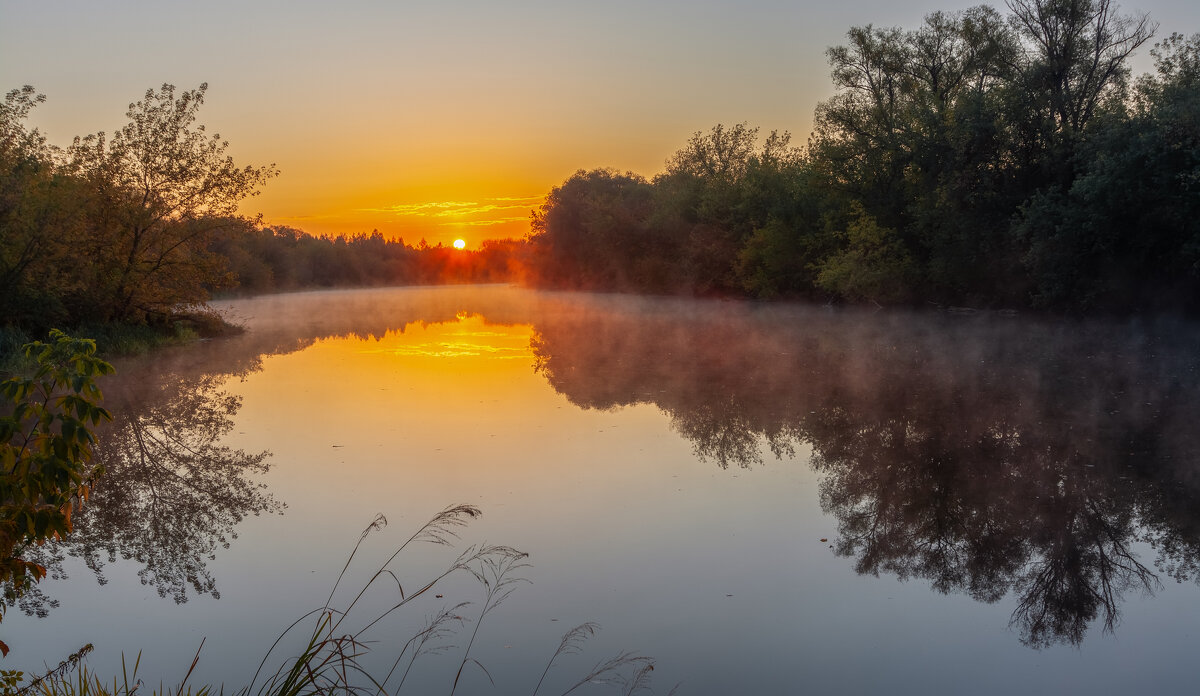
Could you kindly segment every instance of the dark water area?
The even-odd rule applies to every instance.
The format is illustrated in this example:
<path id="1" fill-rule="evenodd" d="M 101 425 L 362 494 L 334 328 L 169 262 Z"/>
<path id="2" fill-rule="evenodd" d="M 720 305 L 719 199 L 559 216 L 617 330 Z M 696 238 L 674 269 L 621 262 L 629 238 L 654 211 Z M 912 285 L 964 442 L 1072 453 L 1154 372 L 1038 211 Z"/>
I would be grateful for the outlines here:
<path id="1" fill-rule="evenodd" d="M 1189 692 L 1200 614 L 1200 325 L 1176 320 L 1066 321 L 1028 317 L 836 310 L 824 307 L 532 292 L 497 286 L 298 293 L 223 303 L 248 332 L 123 362 L 104 390 L 114 418 L 96 454 L 108 471 L 68 542 L 41 550 L 53 576 L 3 620 L 13 662 L 30 671 L 92 641 L 92 666 L 110 670 L 141 649 L 152 681 L 178 679 L 205 637 L 197 677 L 232 688 L 244 685 L 281 629 L 324 600 L 347 555 L 376 512 L 390 519 L 363 552 L 384 558 L 435 512 L 452 503 L 477 504 L 485 514 L 462 531 L 460 545 L 501 542 L 530 553 L 522 585 L 482 622 L 473 653 L 496 683 L 473 671 L 459 693 L 530 693 L 565 630 L 589 620 L 604 630 L 549 674 L 558 694 L 599 661 L 627 648 L 655 658 L 654 691 L 686 693 L 1061 693 Z M 471 601 L 446 650 L 416 661 L 407 692 L 447 692 L 485 599 L 470 578 L 450 577 L 443 591 L 377 628 L 372 655 L 385 672 L 404 642 L 438 609 Z M 436 573 L 456 551 L 426 544 L 402 557 L 401 585 Z M 382 591 L 369 593 L 363 623 L 392 600 Z M 346 588 L 370 576 L 373 565 L 352 566 Z"/>

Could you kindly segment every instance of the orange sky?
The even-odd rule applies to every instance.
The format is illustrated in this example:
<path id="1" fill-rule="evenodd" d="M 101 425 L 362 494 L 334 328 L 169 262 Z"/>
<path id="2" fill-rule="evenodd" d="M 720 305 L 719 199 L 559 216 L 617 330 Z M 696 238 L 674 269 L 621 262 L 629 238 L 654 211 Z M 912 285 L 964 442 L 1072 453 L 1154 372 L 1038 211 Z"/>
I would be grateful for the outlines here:
<path id="1" fill-rule="evenodd" d="M 690 0 L 575 2 L 567 0 L 451 1 L 315 0 L 224 0 L 188 3 L 113 0 L 109 2 L 0 0 L 0 86 L 6 91 L 29 83 L 49 97 L 31 119 L 55 144 L 67 145 L 73 136 L 121 127 L 127 104 L 166 81 L 182 90 L 210 84 L 200 121 L 230 141 L 230 153 L 239 165 L 276 164 L 282 174 L 241 207 L 244 213 L 317 234 L 382 233 L 412 242 L 449 243 L 460 236 L 474 248 L 482 239 L 525 235 L 531 208 L 577 169 L 609 167 L 653 176 L 692 133 L 723 123 L 791 131 L 796 145 L 805 143 L 816 104 L 833 94 L 824 52 L 855 25 L 916 27 L 933 9 L 951 11 L 977 4 L 977 0 L 848 0 L 836 4 L 810 0 Z M 1200 4 L 1187 0 L 1142 0 L 1122 4 L 1121 11 L 1148 11 L 1161 25 L 1159 36 L 1200 31 Z M 1137 72 L 1149 69 L 1148 49 L 1133 64 Z"/>

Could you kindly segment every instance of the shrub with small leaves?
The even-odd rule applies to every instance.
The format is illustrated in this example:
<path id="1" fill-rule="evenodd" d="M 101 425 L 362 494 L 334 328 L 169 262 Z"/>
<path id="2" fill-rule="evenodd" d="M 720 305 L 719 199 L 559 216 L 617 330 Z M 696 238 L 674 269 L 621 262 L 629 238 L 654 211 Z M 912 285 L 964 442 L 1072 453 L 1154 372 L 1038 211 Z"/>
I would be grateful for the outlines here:
<path id="1" fill-rule="evenodd" d="M 41 565 L 21 559 L 24 549 L 52 538 L 62 538 L 71 531 L 72 509 L 87 499 L 92 481 L 102 472 L 90 464 L 94 439 L 92 429 L 103 420 L 111 420 L 110 414 L 98 405 L 103 397 L 95 379 L 113 373 L 113 366 L 95 356 L 96 347 L 93 340 L 73 338 L 55 329 L 49 343 L 31 342 L 24 347 L 25 356 L 32 362 L 32 376 L 18 376 L 0 383 L 0 517 L 0 587 L 3 593 L 0 615 L 31 583 L 41 579 L 47 573 Z M 9 648 L 0 641 L 0 652 L 7 654 Z"/>

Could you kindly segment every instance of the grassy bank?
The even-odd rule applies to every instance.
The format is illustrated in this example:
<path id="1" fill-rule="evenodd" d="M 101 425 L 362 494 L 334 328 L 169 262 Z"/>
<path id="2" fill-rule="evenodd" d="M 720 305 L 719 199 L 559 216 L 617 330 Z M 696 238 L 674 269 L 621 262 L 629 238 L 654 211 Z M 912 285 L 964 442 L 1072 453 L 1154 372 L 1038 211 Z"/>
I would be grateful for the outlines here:
<path id="1" fill-rule="evenodd" d="M 73 327 L 63 327 L 67 334 L 95 340 L 98 355 L 107 360 L 118 357 L 143 354 L 151 350 L 166 346 L 186 344 L 200 339 L 236 335 L 243 331 L 242 327 L 229 322 L 216 312 L 210 309 L 176 314 L 161 322 L 152 324 L 127 324 L 115 322 L 86 323 Z M 21 370 L 25 362 L 21 347 L 34 340 L 45 340 L 46 336 L 15 326 L 0 326 L 0 376 L 11 375 Z"/>

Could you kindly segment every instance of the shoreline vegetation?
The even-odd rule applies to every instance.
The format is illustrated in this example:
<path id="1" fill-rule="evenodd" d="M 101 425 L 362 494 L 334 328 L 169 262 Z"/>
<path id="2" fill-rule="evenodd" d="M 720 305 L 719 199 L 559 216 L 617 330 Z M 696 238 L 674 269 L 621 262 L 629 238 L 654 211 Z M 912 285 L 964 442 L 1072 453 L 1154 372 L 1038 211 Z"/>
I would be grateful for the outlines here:
<path id="1" fill-rule="evenodd" d="M 890 305 L 1024 309 L 1064 315 L 1195 312 L 1200 304 L 1200 35 L 1171 34 L 1152 47 L 1156 72 L 1133 79 L 1127 61 L 1157 30 L 1148 16 L 1121 15 L 1108 0 L 1008 0 L 1006 15 L 988 6 L 931 14 L 914 30 L 865 26 L 850 29 L 846 43 L 826 51 L 837 93 L 816 107 L 815 127 L 804 147 L 793 147 L 788 133 L 771 132 L 765 139 L 745 123 L 696 133 L 654 178 L 607 169 L 578 172 L 552 191 L 532 222 L 529 278 L 561 288 L 793 299 Z"/>
<path id="2" fill-rule="evenodd" d="M 229 322 L 217 312 L 205 308 L 194 311 L 184 311 L 170 315 L 169 320 L 160 324 L 84 323 L 72 328 L 69 333 L 88 337 L 96 343 L 96 354 L 106 359 L 123 356 L 138 355 L 163 347 L 190 343 L 196 340 L 241 334 L 243 327 Z M 0 378 L 15 374 L 28 365 L 22 347 L 38 339 L 18 326 L 0 326 Z"/>

